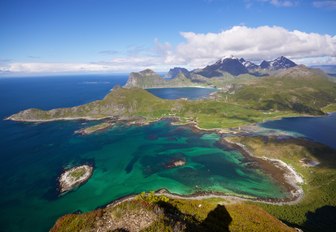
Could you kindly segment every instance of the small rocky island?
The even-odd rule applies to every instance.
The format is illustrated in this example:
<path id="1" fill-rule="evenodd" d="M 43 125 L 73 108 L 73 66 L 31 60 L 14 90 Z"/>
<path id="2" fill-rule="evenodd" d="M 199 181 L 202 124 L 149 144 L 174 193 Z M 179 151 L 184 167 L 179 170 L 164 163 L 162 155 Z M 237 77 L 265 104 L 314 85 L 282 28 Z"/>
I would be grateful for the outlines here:
<path id="1" fill-rule="evenodd" d="M 75 131 L 75 134 L 85 135 L 89 135 L 97 132 L 102 131 L 111 127 L 115 124 L 114 123 L 108 122 L 102 122 L 104 123 L 100 123 L 96 125 L 85 128 Z"/>
<path id="2" fill-rule="evenodd" d="M 176 159 L 174 160 L 173 160 L 169 162 L 164 165 L 166 169 L 167 168 L 168 169 L 177 167 L 182 166 L 184 166 L 186 163 L 187 162 L 183 159 Z"/>
<path id="3" fill-rule="evenodd" d="M 74 188 L 79 186 L 87 181 L 91 176 L 94 168 L 88 165 L 82 165 L 80 166 L 74 167 L 63 172 L 60 177 L 59 180 L 60 194 L 65 193 L 74 189 Z"/>

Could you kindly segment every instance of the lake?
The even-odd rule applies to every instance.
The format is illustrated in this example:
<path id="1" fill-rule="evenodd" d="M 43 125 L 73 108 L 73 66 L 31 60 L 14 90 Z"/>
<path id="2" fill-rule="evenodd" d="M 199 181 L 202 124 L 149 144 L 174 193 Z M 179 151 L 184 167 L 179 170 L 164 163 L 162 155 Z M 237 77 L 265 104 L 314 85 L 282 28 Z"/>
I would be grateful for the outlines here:
<path id="1" fill-rule="evenodd" d="M 218 90 L 211 88 L 203 88 L 189 87 L 187 88 L 159 88 L 147 89 L 149 92 L 161 98 L 168 99 L 173 99 L 186 98 L 192 100 L 203 98 L 207 97 L 210 94 Z"/>

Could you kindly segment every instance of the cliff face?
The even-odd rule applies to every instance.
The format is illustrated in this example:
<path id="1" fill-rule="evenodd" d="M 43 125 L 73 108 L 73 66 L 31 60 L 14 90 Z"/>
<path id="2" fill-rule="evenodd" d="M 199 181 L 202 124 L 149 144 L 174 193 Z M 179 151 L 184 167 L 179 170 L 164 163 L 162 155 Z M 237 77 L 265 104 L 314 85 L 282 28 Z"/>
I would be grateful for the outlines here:
<path id="1" fill-rule="evenodd" d="M 185 77 L 190 78 L 191 76 L 191 74 L 187 69 L 179 67 L 175 67 L 175 68 L 170 69 L 166 76 L 166 78 L 171 79 L 175 78 L 181 74 L 183 74 Z"/>
<path id="2" fill-rule="evenodd" d="M 149 69 L 147 69 L 140 72 L 134 72 L 130 73 L 129 78 L 125 86 L 127 88 L 135 87 L 144 88 L 151 88 L 156 86 L 161 85 L 165 83 L 165 80 L 153 71 Z"/>
<path id="3" fill-rule="evenodd" d="M 134 72 L 130 73 L 128 80 L 124 87 L 129 88 L 136 87 L 145 89 L 150 88 L 175 87 L 187 87 L 196 86 L 196 84 L 194 83 L 181 72 L 179 73 L 171 79 L 165 79 L 158 74 L 151 70 L 147 69 L 140 72 Z"/>

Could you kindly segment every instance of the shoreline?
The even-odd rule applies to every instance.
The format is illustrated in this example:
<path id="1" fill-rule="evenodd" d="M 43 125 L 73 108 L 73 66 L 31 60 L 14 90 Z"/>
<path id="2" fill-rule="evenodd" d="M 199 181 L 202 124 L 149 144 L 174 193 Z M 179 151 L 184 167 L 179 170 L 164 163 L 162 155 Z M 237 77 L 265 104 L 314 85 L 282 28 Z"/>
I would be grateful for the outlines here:
<path id="1" fill-rule="evenodd" d="M 244 155 L 249 157 L 255 160 L 263 171 L 276 181 L 276 183 L 285 188 L 287 193 L 290 194 L 289 198 L 283 198 L 278 201 L 280 201 L 289 205 L 298 203 L 302 200 L 304 196 L 304 192 L 300 185 L 304 184 L 304 180 L 302 176 L 296 172 L 294 168 L 280 159 L 276 159 L 265 157 L 258 157 L 248 150 L 244 144 L 229 141 L 224 138 L 223 137 L 222 142 L 228 146 L 233 148 L 239 151 Z"/>
<path id="2" fill-rule="evenodd" d="M 20 119 L 16 119 L 10 118 L 13 116 L 10 116 L 3 119 L 4 120 L 9 120 L 17 122 L 26 122 L 30 123 L 39 122 L 43 123 L 44 122 L 64 121 L 84 120 L 89 121 L 98 121 L 106 119 L 112 119 L 115 117 L 113 116 L 109 116 L 97 118 L 87 117 L 65 117 L 50 119 L 26 119 L 24 120 Z"/>
<path id="3" fill-rule="evenodd" d="M 59 185 L 58 187 L 59 191 L 59 195 L 62 196 L 80 186 L 86 183 L 91 177 L 93 173 L 93 167 L 89 165 L 85 164 L 84 165 L 76 166 L 62 172 L 58 179 Z M 72 173 L 73 173 L 81 169 L 84 169 L 84 173 L 80 176 L 78 178 L 76 177 L 72 177 Z"/>
<path id="4" fill-rule="evenodd" d="M 285 184 L 277 178 L 273 177 L 269 170 L 265 170 L 263 164 L 259 168 L 274 179 L 277 184 L 286 189 L 286 194 L 290 195 L 285 198 L 267 198 L 235 194 L 220 192 L 198 192 L 184 195 L 173 193 L 166 189 L 159 189 L 155 191 L 155 195 L 159 196 L 162 195 L 173 199 L 198 200 L 217 198 L 232 201 L 248 201 L 268 204 L 277 205 L 293 205 L 298 203 L 304 198 L 304 191 L 299 185 L 304 183 L 303 179 L 295 170 L 295 169 L 283 161 L 278 159 L 274 159 L 265 157 L 260 157 L 254 156 L 251 152 L 246 149 L 245 145 L 231 142 L 222 137 L 223 135 L 228 134 L 220 129 L 205 129 L 199 128 L 194 122 L 187 122 L 179 126 L 188 127 L 196 133 L 213 132 L 221 136 L 222 139 L 218 142 L 227 147 L 233 148 L 249 158 L 255 161 L 260 165 L 259 161 L 265 161 L 274 170 L 276 169 L 280 174 L 281 180 L 285 180 Z M 126 201 L 131 201 L 138 195 L 132 194 L 114 200 L 102 206 L 95 208 L 97 209 L 116 205 Z M 174 117 L 164 117 L 154 121 L 138 123 L 137 125 L 141 126 L 163 120 L 170 120 L 175 123 L 178 118 Z M 291 180 L 294 176 L 296 181 Z M 135 124 L 130 124 L 126 123 L 126 125 L 133 125 Z"/>

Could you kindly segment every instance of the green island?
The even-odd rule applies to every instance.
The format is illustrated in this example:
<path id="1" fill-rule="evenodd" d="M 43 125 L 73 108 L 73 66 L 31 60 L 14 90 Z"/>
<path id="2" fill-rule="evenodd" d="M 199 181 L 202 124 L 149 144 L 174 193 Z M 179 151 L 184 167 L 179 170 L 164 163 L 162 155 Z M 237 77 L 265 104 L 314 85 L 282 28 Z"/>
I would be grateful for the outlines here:
<path id="1" fill-rule="evenodd" d="M 59 178 L 59 189 L 61 194 L 63 194 L 70 191 L 86 182 L 91 176 L 94 168 L 88 165 L 82 165 L 80 166 L 74 167 L 70 169 L 63 172 Z"/>
<path id="2" fill-rule="evenodd" d="M 299 188 L 304 190 L 302 196 L 278 202 L 227 196 L 176 196 L 167 192 L 145 193 L 135 196 L 131 196 L 89 213 L 65 215 L 58 220 L 51 231 L 117 231 L 121 228 L 129 231 L 213 231 L 218 226 L 229 231 L 271 231 L 295 231 L 294 227 L 319 229 L 308 223 L 307 216 L 326 206 L 336 206 L 336 180 L 335 157 L 336 151 L 324 145 L 298 138 L 279 139 L 275 136 L 247 136 L 239 132 L 244 126 L 284 117 L 307 116 L 319 116 L 336 110 L 336 82 L 319 70 L 311 69 L 304 66 L 295 66 L 290 68 L 269 72 L 266 76 L 257 77 L 249 74 L 233 75 L 221 73 L 223 77 L 205 77 L 209 72 L 205 69 L 201 72 L 193 73 L 188 77 L 182 73 L 170 80 L 165 80 L 151 70 L 145 70 L 139 73 L 132 73 L 125 87 L 116 87 L 101 100 L 75 107 L 55 109 L 47 111 L 36 109 L 28 109 L 8 117 L 9 120 L 35 122 L 84 119 L 91 120 L 102 120 L 101 124 L 84 129 L 84 135 L 109 127 L 111 122 L 141 125 L 166 118 L 174 119 L 175 124 L 188 125 L 198 130 L 213 130 L 223 135 L 229 133 L 234 136 L 225 136 L 225 142 L 251 155 L 258 160 L 278 165 L 283 163 L 304 179 Z M 145 88 L 163 88 L 169 86 L 189 86 L 216 87 L 218 91 L 205 99 L 193 100 L 180 99 L 172 100 L 161 99 L 149 93 Z M 273 173 L 273 177 L 281 175 L 278 179 L 283 180 L 287 172 Z M 317 226 L 329 226 L 323 223 Z"/>

